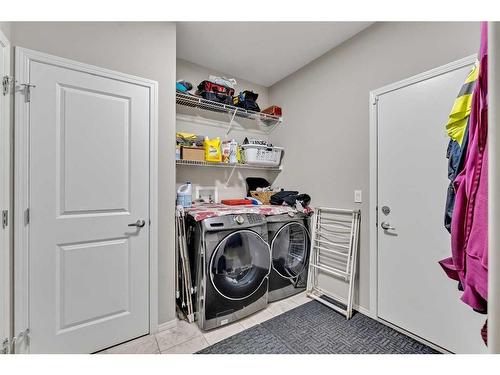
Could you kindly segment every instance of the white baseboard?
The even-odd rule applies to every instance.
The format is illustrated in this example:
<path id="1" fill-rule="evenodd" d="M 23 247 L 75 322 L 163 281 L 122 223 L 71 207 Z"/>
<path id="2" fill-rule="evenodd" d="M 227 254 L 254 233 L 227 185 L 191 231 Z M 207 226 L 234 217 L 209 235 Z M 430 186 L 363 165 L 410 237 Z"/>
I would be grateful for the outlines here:
<path id="1" fill-rule="evenodd" d="M 173 320 L 162 323 L 158 325 L 158 332 L 164 331 L 172 328 L 176 327 L 178 319 L 173 319 Z"/>
<path id="2" fill-rule="evenodd" d="M 369 317 L 373 317 L 372 314 L 369 309 L 363 307 L 356 304 L 354 304 L 353 307 L 353 309 Z"/>
<path id="3" fill-rule="evenodd" d="M 376 318 L 377 321 L 413 339 L 423 344 L 428 346 L 437 351 L 444 354 L 453 354 L 453 353 L 444 348 L 443 348 L 416 335 L 391 323 L 384 320 L 380 318 Z"/>
<path id="4" fill-rule="evenodd" d="M 368 309 L 356 303 L 353 303 L 352 308 L 357 311 L 369 317 L 377 320 L 377 318 L 375 314 L 374 314 Z M 346 302 L 345 298 L 331 292 L 328 292 L 327 295 L 328 295 L 332 298 L 337 300 L 345 304 L 346 304 Z"/>

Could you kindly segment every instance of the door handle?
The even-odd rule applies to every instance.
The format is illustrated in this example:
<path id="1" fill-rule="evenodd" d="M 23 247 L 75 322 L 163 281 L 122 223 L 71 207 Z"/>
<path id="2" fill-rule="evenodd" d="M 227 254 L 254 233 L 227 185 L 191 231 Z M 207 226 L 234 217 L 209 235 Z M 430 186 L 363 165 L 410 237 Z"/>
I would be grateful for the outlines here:
<path id="1" fill-rule="evenodd" d="M 383 222 L 382 221 L 381 226 L 384 230 L 394 230 L 397 228 L 392 227 L 389 223 L 385 222 Z"/>
<path id="2" fill-rule="evenodd" d="M 127 225 L 130 227 L 134 227 L 133 226 L 140 228 L 144 227 L 145 225 L 145 220 L 142 219 L 138 219 L 135 223 L 131 223 Z"/>

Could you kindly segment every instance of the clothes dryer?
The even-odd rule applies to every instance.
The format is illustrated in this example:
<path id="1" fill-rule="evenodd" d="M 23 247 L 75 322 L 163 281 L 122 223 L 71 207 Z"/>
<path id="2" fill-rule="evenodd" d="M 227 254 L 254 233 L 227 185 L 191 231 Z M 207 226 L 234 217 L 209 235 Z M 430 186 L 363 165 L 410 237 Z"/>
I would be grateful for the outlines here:
<path id="1" fill-rule="evenodd" d="M 268 236 L 270 243 L 272 258 L 272 268 L 269 279 L 269 302 L 276 301 L 304 291 L 307 285 L 307 281 L 310 247 L 309 218 L 305 214 L 290 212 L 286 214 L 267 216 Z"/>
<path id="2" fill-rule="evenodd" d="M 195 300 L 195 316 L 200 328 L 204 330 L 209 330 L 243 318 L 266 307 L 268 303 L 268 292 L 269 276 L 271 269 L 271 258 L 266 220 L 264 215 L 249 213 L 238 215 L 233 214 L 217 217 L 208 218 L 201 221 L 188 220 L 188 248 L 190 252 L 190 259 L 196 287 Z"/>

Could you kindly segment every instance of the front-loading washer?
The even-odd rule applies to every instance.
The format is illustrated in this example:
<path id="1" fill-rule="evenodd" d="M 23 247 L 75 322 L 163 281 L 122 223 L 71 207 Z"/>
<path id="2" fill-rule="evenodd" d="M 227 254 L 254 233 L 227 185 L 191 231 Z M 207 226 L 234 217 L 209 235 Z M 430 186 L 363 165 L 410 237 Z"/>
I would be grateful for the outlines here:
<path id="1" fill-rule="evenodd" d="M 267 216 L 268 234 L 272 257 L 272 268 L 269 279 L 269 302 L 280 300 L 301 292 L 306 289 L 309 263 L 310 246 L 309 219 L 305 214 L 298 212 L 290 212 L 285 214 Z"/>
<path id="2" fill-rule="evenodd" d="M 268 292 L 269 276 L 271 269 L 271 258 L 266 220 L 263 215 L 251 213 L 245 214 L 233 214 L 209 218 L 199 221 L 192 219 L 187 220 L 188 246 L 196 290 L 194 299 L 195 309 L 195 317 L 201 330 L 209 330 L 236 321 L 265 308 L 268 303 Z"/>

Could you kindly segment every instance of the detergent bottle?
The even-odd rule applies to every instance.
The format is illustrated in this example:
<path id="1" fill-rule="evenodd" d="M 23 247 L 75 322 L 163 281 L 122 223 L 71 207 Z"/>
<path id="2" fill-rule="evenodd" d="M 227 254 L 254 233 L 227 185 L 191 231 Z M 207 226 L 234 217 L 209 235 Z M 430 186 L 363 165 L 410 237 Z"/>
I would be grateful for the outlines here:
<path id="1" fill-rule="evenodd" d="M 220 138 L 218 137 L 214 139 L 210 139 L 206 136 L 204 140 L 205 156 L 205 161 L 210 162 L 214 162 L 218 163 L 222 162 L 221 143 Z"/>
<path id="2" fill-rule="evenodd" d="M 187 181 L 186 183 L 180 186 L 179 187 L 177 191 L 177 205 L 180 205 L 186 208 L 191 207 L 192 203 L 192 185 L 190 181 Z"/>

